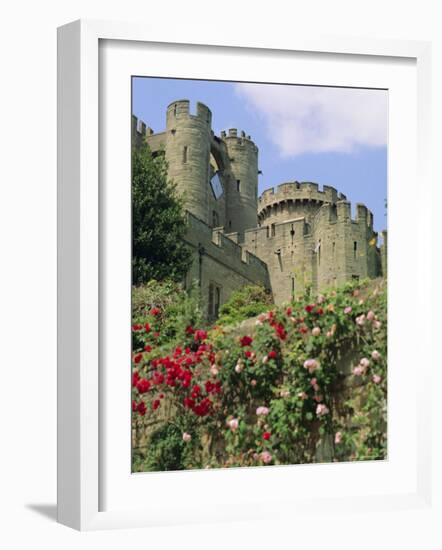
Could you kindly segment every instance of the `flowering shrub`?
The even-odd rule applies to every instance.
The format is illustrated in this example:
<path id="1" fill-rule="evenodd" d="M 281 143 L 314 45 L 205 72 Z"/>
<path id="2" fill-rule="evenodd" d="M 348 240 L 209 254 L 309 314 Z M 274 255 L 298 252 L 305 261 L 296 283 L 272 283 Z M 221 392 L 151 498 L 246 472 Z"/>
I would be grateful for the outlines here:
<path id="1" fill-rule="evenodd" d="M 134 335 L 132 383 L 133 439 L 133 466 L 135 471 L 305 463 L 309 462 L 381 459 L 386 457 L 386 408 L 387 386 L 386 287 L 384 281 L 346 285 L 340 289 L 313 298 L 307 295 L 286 307 L 268 309 L 257 316 L 253 330 L 242 336 L 218 326 L 208 329 L 189 321 L 177 323 L 169 318 L 168 307 L 152 304 L 137 311 L 132 329 Z"/>

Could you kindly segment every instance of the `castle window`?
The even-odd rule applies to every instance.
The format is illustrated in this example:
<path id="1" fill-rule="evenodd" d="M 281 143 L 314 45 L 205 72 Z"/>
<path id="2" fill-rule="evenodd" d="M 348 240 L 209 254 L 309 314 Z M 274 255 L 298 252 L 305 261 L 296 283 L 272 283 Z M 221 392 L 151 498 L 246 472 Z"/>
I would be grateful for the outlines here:
<path id="1" fill-rule="evenodd" d="M 236 180 L 237 190 L 237 192 L 240 192 L 240 180 Z"/>
<path id="2" fill-rule="evenodd" d="M 209 285 L 208 308 L 208 312 L 209 318 L 214 319 L 218 318 L 221 298 L 221 287 L 211 282 Z"/>
<path id="3" fill-rule="evenodd" d="M 273 238 L 276 234 L 276 228 L 274 223 L 272 224 L 271 225 L 271 235 Z"/>
<path id="4" fill-rule="evenodd" d="M 229 229 L 233 228 L 232 227 L 232 223 L 230 219 L 229 222 L 228 226 L 229 224 Z"/>
<path id="5" fill-rule="evenodd" d="M 221 196 L 222 196 L 224 191 L 223 188 L 219 174 L 218 170 L 210 180 L 210 185 L 214 196 L 217 201 Z"/>
<path id="6" fill-rule="evenodd" d="M 174 104 L 174 116 L 178 115 L 177 114 L 177 104 Z"/>
<path id="7" fill-rule="evenodd" d="M 266 226 L 266 237 L 269 238 L 270 236 L 270 227 L 268 226 Z"/>
<path id="8" fill-rule="evenodd" d="M 295 232 L 293 223 L 292 225 L 291 223 L 291 232 L 290 230 L 291 240 L 292 244 L 293 244 Z"/>
<path id="9" fill-rule="evenodd" d="M 212 214 L 212 227 L 219 227 L 219 217 L 217 212 L 215 211 L 213 211 Z"/>
<path id="10" fill-rule="evenodd" d="M 354 255 L 354 259 L 356 259 L 357 255 L 357 249 L 358 245 L 357 241 L 354 241 L 353 248 Z"/>
<path id="11" fill-rule="evenodd" d="M 212 316 L 213 315 L 214 303 L 214 291 L 215 289 L 213 283 L 210 283 L 209 286 L 208 306 L 208 312 L 209 316 Z"/>
<path id="12" fill-rule="evenodd" d="M 184 146 L 183 151 L 183 163 L 187 163 L 188 153 L 188 146 Z"/>
<path id="13" fill-rule="evenodd" d="M 332 245 L 332 249 L 333 259 L 335 256 L 335 247 L 336 249 L 335 244 L 337 243 L 333 242 Z"/>

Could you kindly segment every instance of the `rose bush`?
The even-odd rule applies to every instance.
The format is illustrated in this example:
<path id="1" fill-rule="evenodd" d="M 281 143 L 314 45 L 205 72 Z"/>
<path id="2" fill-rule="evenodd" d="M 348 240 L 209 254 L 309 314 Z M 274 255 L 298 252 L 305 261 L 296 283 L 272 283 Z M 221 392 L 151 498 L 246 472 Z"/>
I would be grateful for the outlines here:
<path id="1" fill-rule="evenodd" d="M 257 316 L 254 329 L 244 336 L 218 326 L 207 329 L 190 308 L 177 324 L 171 317 L 170 304 L 147 303 L 134 313 L 132 371 L 133 465 L 135 471 L 305 463 L 309 462 L 381 459 L 386 457 L 387 342 L 386 327 L 386 283 L 379 281 L 353 283 L 314 298 L 307 294 L 286 307 L 273 307 Z"/>

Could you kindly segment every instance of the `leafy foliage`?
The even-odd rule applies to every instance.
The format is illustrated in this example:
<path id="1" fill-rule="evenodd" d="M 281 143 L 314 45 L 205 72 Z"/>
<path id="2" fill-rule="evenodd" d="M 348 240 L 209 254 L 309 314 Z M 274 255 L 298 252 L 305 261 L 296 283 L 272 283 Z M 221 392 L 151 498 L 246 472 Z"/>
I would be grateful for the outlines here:
<path id="1" fill-rule="evenodd" d="M 182 280 L 191 263 L 191 254 L 183 239 L 186 230 L 185 219 L 181 201 L 176 195 L 174 186 L 167 178 L 167 166 L 163 155 L 153 156 L 148 147 L 134 150 L 132 154 L 132 215 L 133 245 L 132 276 L 134 285 L 144 283 L 152 279 L 161 280 L 168 278 L 178 281 Z"/>
<path id="2" fill-rule="evenodd" d="M 230 325 L 235 324 L 243 320 L 254 317 L 270 308 L 273 303 L 271 293 L 267 291 L 263 286 L 252 285 L 245 286 L 232 293 L 230 299 L 220 307 L 220 316 L 217 322 L 222 325 Z"/>
<path id="3" fill-rule="evenodd" d="M 170 347 L 181 343 L 186 327 L 191 326 L 204 326 L 203 315 L 200 303 L 199 294 L 196 288 L 192 288 L 185 292 L 178 283 L 170 280 L 159 282 L 151 279 L 147 284 L 138 286 L 132 288 L 132 315 L 133 327 L 140 327 L 140 330 L 132 330 L 133 349 L 140 349 L 149 344 L 157 348 Z"/>

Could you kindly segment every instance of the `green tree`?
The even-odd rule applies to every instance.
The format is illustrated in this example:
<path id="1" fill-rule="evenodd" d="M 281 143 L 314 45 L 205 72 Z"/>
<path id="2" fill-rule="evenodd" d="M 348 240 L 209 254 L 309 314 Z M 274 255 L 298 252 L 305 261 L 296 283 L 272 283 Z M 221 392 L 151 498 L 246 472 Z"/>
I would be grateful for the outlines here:
<path id="1" fill-rule="evenodd" d="M 132 229 L 133 233 L 132 250 L 132 276 L 133 284 L 141 284 L 153 279 L 162 280 L 169 278 L 177 281 L 181 281 L 191 264 L 191 253 L 183 239 L 186 229 L 185 217 L 182 202 L 175 192 L 175 187 L 167 177 L 167 165 L 163 155 L 153 156 L 148 147 L 134 150 L 132 154 Z"/>

